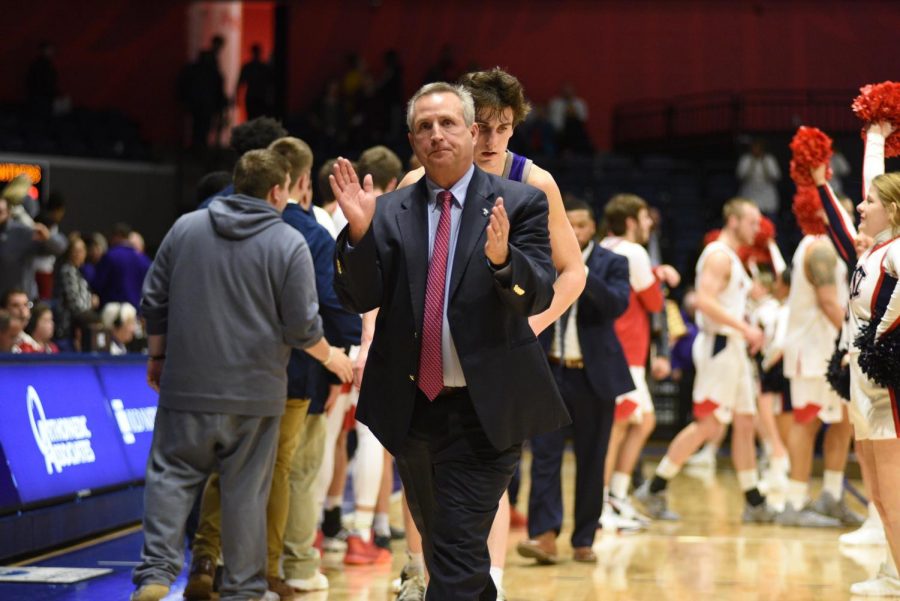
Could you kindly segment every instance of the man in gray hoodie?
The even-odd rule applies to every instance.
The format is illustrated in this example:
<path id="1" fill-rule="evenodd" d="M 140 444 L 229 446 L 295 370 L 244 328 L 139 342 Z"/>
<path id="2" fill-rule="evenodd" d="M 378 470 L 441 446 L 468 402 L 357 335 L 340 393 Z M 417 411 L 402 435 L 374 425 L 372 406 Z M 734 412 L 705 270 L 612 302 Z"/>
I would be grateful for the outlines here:
<path id="1" fill-rule="evenodd" d="M 271 481 L 280 417 L 284 410 L 287 390 L 286 368 L 291 347 L 303 349 L 347 381 L 353 369 L 342 350 L 330 347 L 323 337 L 311 257 L 304 237 L 280 219 L 286 204 L 290 166 L 284 158 L 268 150 L 249 151 L 238 161 L 234 173 L 235 195 L 213 200 L 208 209 L 186 214 L 177 221 L 165 237 L 144 284 L 142 307 L 149 336 L 148 383 L 161 393 L 146 476 L 144 528 L 145 539 L 141 565 L 133 572 L 137 588 L 131 601 L 159 601 L 182 569 L 184 524 L 205 477 L 216 468 L 221 473 L 222 546 L 225 568 L 220 594 L 221 601 L 260 599 L 266 594 L 266 500 Z"/>

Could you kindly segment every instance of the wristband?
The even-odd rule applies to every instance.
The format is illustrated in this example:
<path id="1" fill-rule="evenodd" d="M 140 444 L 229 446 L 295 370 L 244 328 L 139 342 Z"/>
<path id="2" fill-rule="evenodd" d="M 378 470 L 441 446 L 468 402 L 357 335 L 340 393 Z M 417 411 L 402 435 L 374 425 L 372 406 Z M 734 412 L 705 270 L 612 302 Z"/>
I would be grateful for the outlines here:
<path id="1" fill-rule="evenodd" d="M 166 356 L 165 354 L 161 354 L 163 355 L 158 355 L 150 356 L 149 359 L 151 361 L 161 361 L 165 360 Z"/>

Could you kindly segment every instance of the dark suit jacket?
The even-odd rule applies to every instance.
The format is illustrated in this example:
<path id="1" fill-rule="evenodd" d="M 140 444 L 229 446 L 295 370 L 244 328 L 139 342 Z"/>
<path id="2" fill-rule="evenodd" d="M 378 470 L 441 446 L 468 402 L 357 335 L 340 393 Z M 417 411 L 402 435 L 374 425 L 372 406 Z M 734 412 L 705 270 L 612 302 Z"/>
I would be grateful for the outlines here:
<path id="1" fill-rule="evenodd" d="M 630 291 L 628 262 L 626 258 L 595 244 L 587 261 L 588 273 L 585 288 L 578 301 L 577 322 L 578 336 L 587 378 L 594 393 L 604 399 L 612 399 L 635 388 L 622 348 L 614 330 L 614 322 L 628 307 Z M 552 340 L 553 328 L 547 328 L 540 338 L 545 349 L 549 350 Z"/>
<path id="2" fill-rule="evenodd" d="M 541 347 L 526 319 L 550 306 L 556 274 L 551 260 L 548 229 L 548 207 L 545 195 L 537 189 L 488 174 L 476 167 L 466 196 L 453 263 L 447 312 L 450 328 L 475 411 L 491 444 L 501 451 L 538 433 L 555 430 L 570 422 Z M 401 449 L 408 433 L 415 401 L 428 260 L 427 189 L 424 177 L 417 184 L 379 197 L 372 226 L 352 250 L 347 245 L 348 228 L 338 236 L 334 286 L 342 302 L 351 310 L 363 313 L 380 306 L 372 348 L 369 352 L 356 417 L 369 426 L 385 447 L 395 455 Z M 496 197 L 502 196 L 511 223 L 509 264 L 498 272 L 491 269 L 484 253 L 485 231 Z"/>

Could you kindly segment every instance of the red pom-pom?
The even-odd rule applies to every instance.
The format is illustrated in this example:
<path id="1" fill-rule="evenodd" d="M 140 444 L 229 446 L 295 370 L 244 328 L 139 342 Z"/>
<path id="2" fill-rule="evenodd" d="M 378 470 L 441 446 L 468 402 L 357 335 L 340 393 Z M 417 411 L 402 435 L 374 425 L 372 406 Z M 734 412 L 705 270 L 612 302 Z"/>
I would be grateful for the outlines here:
<path id="1" fill-rule="evenodd" d="M 703 248 L 719 238 L 721 231 L 720 229 L 714 229 L 707 232 L 704 237 L 703 242 Z"/>
<path id="2" fill-rule="evenodd" d="M 790 148 L 793 154 L 790 164 L 790 176 L 797 186 L 811 186 L 815 185 L 809 170 L 824 163 L 828 165 L 833 153 L 831 138 L 817 128 L 813 127 L 801 126 L 796 133 L 790 144 Z M 832 173 L 829 165 L 826 169 L 826 178 L 830 180 Z"/>
<path id="3" fill-rule="evenodd" d="M 885 143 L 885 157 L 900 156 L 900 132 L 896 131 L 900 124 L 900 83 L 887 81 L 877 84 L 866 85 L 860 89 L 861 94 L 852 102 L 852 108 L 857 117 L 866 123 L 875 123 L 881 121 L 888 121 L 894 126 L 895 130 L 887 139 Z M 861 134 L 865 141 L 866 133 L 865 128 Z"/>
<path id="4" fill-rule="evenodd" d="M 817 189 L 812 186 L 800 186 L 794 196 L 792 207 L 797 223 L 804 235 L 819 235 L 827 233 L 823 217 L 823 209 L 820 196 Z"/>
<path id="5" fill-rule="evenodd" d="M 754 241 L 754 246 L 761 249 L 768 249 L 768 242 L 775 238 L 775 227 L 773 222 L 767 217 L 763 216 L 761 219 L 760 226 Z"/>

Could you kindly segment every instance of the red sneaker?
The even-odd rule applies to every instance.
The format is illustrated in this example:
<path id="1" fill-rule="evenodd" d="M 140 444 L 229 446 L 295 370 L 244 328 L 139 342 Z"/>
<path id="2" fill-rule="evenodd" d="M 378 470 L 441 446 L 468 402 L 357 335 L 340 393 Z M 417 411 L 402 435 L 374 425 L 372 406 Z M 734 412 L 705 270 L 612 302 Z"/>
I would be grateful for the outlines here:
<path id="1" fill-rule="evenodd" d="M 371 565 L 376 561 L 377 549 L 372 542 L 365 542 L 359 535 L 353 534 L 347 537 L 347 549 L 344 559 L 344 563 L 348 565 Z"/>

